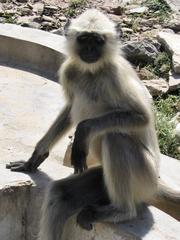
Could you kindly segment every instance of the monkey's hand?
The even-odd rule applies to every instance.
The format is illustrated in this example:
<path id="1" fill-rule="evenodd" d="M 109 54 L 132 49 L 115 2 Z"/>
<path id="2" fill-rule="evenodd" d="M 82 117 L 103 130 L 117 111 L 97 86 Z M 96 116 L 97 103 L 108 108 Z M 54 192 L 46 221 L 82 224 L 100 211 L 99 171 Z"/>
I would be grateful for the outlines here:
<path id="1" fill-rule="evenodd" d="M 48 157 L 49 153 L 50 152 L 46 152 L 46 153 L 42 155 L 38 154 L 39 153 L 35 150 L 32 155 L 30 159 L 27 161 L 21 161 L 11 162 L 5 166 L 7 167 L 5 168 L 12 170 L 10 171 L 27 172 L 32 172 L 36 171 L 36 170 L 41 163 Z"/>
<path id="2" fill-rule="evenodd" d="M 74 141 L 72 146 L 71 159 L 71 163 L 74 168 L 74 173 L 81 173 L 85 170 L 87 169 L 86 159 L 88 151 L 88 143 L 87 143 L 90 131 L 90 129 L 88 125 L 86 120 L 84 121 L 79 123 L 75 132 Z"/>

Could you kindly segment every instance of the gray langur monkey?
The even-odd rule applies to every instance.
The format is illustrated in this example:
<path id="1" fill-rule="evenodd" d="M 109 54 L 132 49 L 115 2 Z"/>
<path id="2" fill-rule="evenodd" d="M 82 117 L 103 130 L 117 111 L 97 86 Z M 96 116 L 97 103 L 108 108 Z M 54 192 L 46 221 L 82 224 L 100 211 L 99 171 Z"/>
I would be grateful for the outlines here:
<path id="1" fill-rule="evenodd" d="M 67 105 L 44 137 L 39 141 L 31 158 L 26 162 L 21 162 L 10 163 L 7 167 L 14 171 L 33 171 L 47 158 L 50 149 L 54 144 L 73 124 L 77 126 L 73 143 L 71 159 L 76 174 L 67 178 L 52 183 L 44 202 L 42 215 L 40 235 L 40 240 L 60 240 L 62 235 L 65 222 L 69 217 L 78 212 L 77 223 L 83 228 L 88 230 L 92 229 L 92 223 L 99 221 L 118 222 L 129 220 L 136 217 L 138 210 L 142 203 L 147 203 L 160 194 L 179 201 L 179 197 L 159 183 L 159 175 L 158 171 L 160 155 L 154 124 L 151 101 L 147 92 L 131 66 L 122 55 L 119 50 L 118 35 L 115 24 L 99 11 L 92 9 L 85 12 L 71 22 L 66 31 L 68 55 L 60 70 L 60 80 L 66 94 Z M 87 171 L 86 158 L 90 150 L 102 164 Z"/>

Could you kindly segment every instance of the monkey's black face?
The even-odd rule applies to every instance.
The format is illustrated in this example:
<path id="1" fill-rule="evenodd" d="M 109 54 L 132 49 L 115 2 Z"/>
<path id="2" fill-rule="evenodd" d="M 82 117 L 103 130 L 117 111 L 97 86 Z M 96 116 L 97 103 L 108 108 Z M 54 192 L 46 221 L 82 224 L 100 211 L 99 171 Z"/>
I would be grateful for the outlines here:
<path id="1" fill-rule="evenodd" d="M 82 61 L 89 63 L 94 63 L 98 61 L 101 57 L 103 52 L 103 47 L 105 43 L 105 37 L 97 33 L 93 32 L 89 33 L 90 32 L 84 32 L 80 34 L 79 34 L 77 38 L 78 49 L 78 53 Z"/>

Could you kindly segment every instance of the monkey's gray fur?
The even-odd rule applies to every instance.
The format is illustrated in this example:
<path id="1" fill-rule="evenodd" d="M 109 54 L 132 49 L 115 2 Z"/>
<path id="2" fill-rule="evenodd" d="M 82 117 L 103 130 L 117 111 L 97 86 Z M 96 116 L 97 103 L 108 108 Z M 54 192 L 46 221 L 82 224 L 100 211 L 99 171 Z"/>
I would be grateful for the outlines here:
<path id="1" fill-rule="evenodd" d="M 67 101 L 67 106 L 44 137 L 37 145 L 33 155 L 27 163 L 14 163 L 9 166 L 12 170 L 23 171 L 36 169 L 47 156 L 50 148 L 72 124 L 77 125 L 72 151 L 72 164 L 77 174 L 70 177 L 53 183 L 48 192 L 44 202 L 42 215 L 40 235 L 40 240 L 60 240 L 66 219 L 78 211 L 77 221 L 80 226 L 88 230 L 92 229 L 92 223 L 99 221 L 119 222 L 128 220 L 136 217 L 139 206 L 152 200 L 159 193 L 164 194 L 170 198 L 175 199 L 172 191 L 164 191 L 159 182 L 159 164 L 160 154 L 154 124 L 151 101 L 147 92 L 131 66 L 122 55 L 119 50 L 118 36 L 115 25 L 103 14 L 96 10 L 88 10 L 72 21 L 66 32 L 68 56 L 60 69 L 60 81 L 64 89 Z M 102 166 L 86 170 L 86 157 L 90 151 L 94 154 Z"/>

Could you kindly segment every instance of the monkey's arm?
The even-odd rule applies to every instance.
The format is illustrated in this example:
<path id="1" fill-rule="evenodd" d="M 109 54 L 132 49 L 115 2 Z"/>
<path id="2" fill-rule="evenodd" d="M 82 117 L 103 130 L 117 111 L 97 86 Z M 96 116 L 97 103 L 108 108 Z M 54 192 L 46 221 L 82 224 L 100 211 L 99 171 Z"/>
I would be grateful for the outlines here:
<path id="1" fill-rule="evenodd" d="M 135 129 L 141 128 L 148 124 L 150 117 L 150 115 L 148 111 L 142 107 L 138 106 L 137 110 L 132 109 L 128 110 L 116 109 L 113 111 L 108 112 L 103 115 L 96 118 L 84 120 L 78 124 L 75 134 L 75 136 L 72 148 L 71 162 L 75 169 L 75 173 L 82 172 L 87 168 L 86 161 L 86 157 L 88 153 L 88 147 L 90 139 L 98 135 L 116 130 L 124 132 Z"/>
<path id="2" fill-rule="evenodd" d="M 71 106 L 67 105 L 58 116 L 57 118 L 44 136 L 37 144 L 33 153 L 29 160 L 27 162 L 23 161 L 11 162 L 5 166 L 10 169 L 12 170 L 10 171 L 26 171 L 30 172 L 35 171 L 42 162 L 48 157 L 50 148 L 54 145 L 59 138 L 63 136 L 66 131 L 68 130 L 71 125 L 70 114 Z"/>

